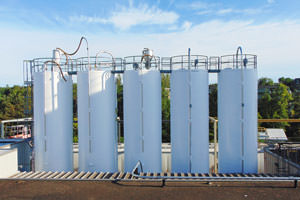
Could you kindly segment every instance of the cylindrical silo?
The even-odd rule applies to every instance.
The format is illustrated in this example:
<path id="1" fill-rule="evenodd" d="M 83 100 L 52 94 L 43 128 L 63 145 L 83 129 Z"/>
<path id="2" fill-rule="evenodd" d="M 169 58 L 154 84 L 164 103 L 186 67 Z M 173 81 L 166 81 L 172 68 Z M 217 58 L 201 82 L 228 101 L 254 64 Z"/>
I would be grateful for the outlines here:
<path id="1" fill-rule="evenodd" d="M 162 137 L 161 130 L 162 132 L 161 109 L 161 75 L 159 70 L 153 69 L 148 70 L 142 70 L 140 73 L 141 91 L 141 110 L 142 126 L 140 130 L 141 131 L 142 141 L 143 167 L 144 171 L 149 172 L 161 172 L 162 164 L 161 155 L 162 141 Z"/>
<path id="2" fill-rule="evenodd" d="M 257 172 L 257 73 L 256 69 L 228 69 L 230 68 L 220 71 L 218 79 L 218 121 L 219 151 L 219 173 L 253 173 Z"/>
<path id="3" fill-rule="evenodd" d="M 78 125 L 79 147 L 79 171 L 98 171 L 113 172 L 118 171 L 117 164 L 117 146 L 116 123 L 116 89 L 114 75 L 108 70 L 102 70 L 100 71 L 86 71 L 78 72 L 78 83 L 77 87 L 78 103 Z"/>
<path id="4" fill-rule="evenodd" d="M 209 121 L 208 90 L 208 74 L 207 70 L 189 70 L 182 69 L 178 70 L 173 70 L 171 74 L 171 137 L 172 159 L 172 172 L 179 172 L 208 173 L 209 171 Z"/>
<path id="5" fill-rule="evenodd" d="M 161 172 L 161 80 L 160 71 L 155 69 L 151 69 L 145 70 L 125 70 L 124 75 L 123 89 L 124 109 L 124 124 L 125 160 L 125 172 L 132 171 L 139 160 L 142 163 L 143 171 L 148 172 Z"/>
<path id="6" fill-rule="evenodd" d="M 60 73 L 55 71 L 46 71 L 42 72 L 34 72 L 34 128 L 35 162 L 35 171 L 73 171 L 73 127 L 72 123 L 73 121 L 72 98 L 72 78 L 66 73 L 64 73 L 65 81 Z"/>
<path id="7" fill-rule="evenodd" d="M 139 74 L 137 70 L 125 70 L 123 76 L 123 106 L 124 112 L 123 110 L 124 128 L 124 149 L 125 147 L 124 156 L 124 171 L 130 173 L 140 159 L 141 161 L 141 156 L 142 140 L 140 132 L 141 126 L 141 118 L 140 114 L 141 110 L 141 87 L 139 79 Z"/>
<path id="8" fill-rule="evenodd" d="M 258 149 L 257 138 L 257 78 L 257 69 L 248 69 L 244 71 L 244 75 L 243 80 L 244 84 L 244 120 L 243 118 L 244 126 L 244 173 L 257 173 L 258 168 L 257 147 Z"/>
<path id="9" fill-rule="evenodd" d="M 45 133 L 45 73 L 43 72 L 37 72 L 39 73 L 34 73 L 33 77 L 34 77 L 33 91 L 34 113 L 33 112 L 34 120 L 34 162 L 34 167 L 36 171 L 42 171 L 44 170 L 45 150 L 45 137 L 44 139 Z"/>

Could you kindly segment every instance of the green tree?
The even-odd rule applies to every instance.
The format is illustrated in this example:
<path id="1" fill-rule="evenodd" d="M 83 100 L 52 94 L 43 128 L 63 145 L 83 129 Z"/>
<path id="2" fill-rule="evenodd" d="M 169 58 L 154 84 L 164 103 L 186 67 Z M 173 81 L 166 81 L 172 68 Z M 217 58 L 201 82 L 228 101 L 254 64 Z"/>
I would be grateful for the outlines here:
<path id="1" fill-rule="evenodd" d="M 75 84 L 77 83 L 73 84 L 73 118 L 77 118 L 77 84 Z"/>
<path id="2" fill-rule="evenodd" d="M 300 93 L 298 93 L 300 92 L 296 93 L 295 92 L 293 105 L 294 113 L 291 117 L 292 118 L 300 119 Z M 289 130 L 290 135 L 296 137 L 294 136 L 299 137 L 300 137 L 300 123 L 291 123 L 291 127 L 290 125 Z"/>
<path id="3" fill-rule="evenodd" d="M 293 88 L 293 100 L 290 106 L 291 111 L 289 112 L 290 118 L 300 119 L 300 91 L 299 93 L 293 85 L 291 89 L 292 90 Z M 298 142 L 300 138 L 300 123 L 290 123 L 290 127 L 288 127 L 288 132 L 289 136 L 296 137 L 298 137 Z"/>
<path id="4" fill-rule="evenodd" d="M 274 83 L 272 79 L 264 77 L 265 78 L 260 78 L 258 81 L 258 87 L 260 88 L 261 87 L 270 86 L 274 85 Z"/>
<path id="5" fill-rule="evenodd" d="M 268 119 L 272 118 L 273 115 L 272 102 L 271 90 L 274 85 L 274 83 L 272 79 L 266 78 L 260 78 L 258 82 L 258 91 L 260 92 L 260 96 L 261 96 L 258 101 L 258 118 L 268 118 Z M 261 124 L 263 125 L 267 125 L 269 126 L 271 124 Z"/>
<path id="6" fill-rule="evenodd" d="M 162 114 L 162 141 L 165 142 L 170 142 L 170 78 L 169 74 L 162 74 L 161 77 L 161 88 Z"/>
<path id="7" fill-rule="evenodd" d="M 289 105 L 292 100 L 293 100 L 292 95 L 289 91 L 289 88 L 285 85 L 281 83 L 279 83 L 279 84 L 276 88 L 272 94 L 272 99 L 273 111 L 274 113 L 272 117 L 275 119 L 285 119 L 289 118 Z M 289 124 L 287 123 L 279 123 L 279 126 L 289 126 Z"/>
<path id="8" fill-rule="evenodd" d="M 258 83 L 259 89 L 262 93 L 260 98 L 258 101 L 258 111 L 259 111 L 258 115 L 260 118 L 279 119 L 284 119 L 289 118 L 289 106 L 291 101 L 293 100 L 292 95 L 290 92 L 289 87 L 288 87 L 282 83 L 272 83 L 274 82 L 270 79 L 266 78 L 261 78 Z M 287 123 L 262 123 L 261 126 L 266 127 L 286 128 L 290 125 Z"/>
<path id="9" fill-rule="evenodd" d="M 293 84 L 294 80 L 290 78 L 286 78 L 282 77 L 278 79 L 278 82 L 283 84 L 287 86 L 291 89 L 292 92 L 293 90 Z"/>
<path id="10" fill-rule="evenodd" d="M 118 131 L 120 130 L 121 134 L 120 132 L 121 137 L 120 140 L 122 143 L 124 140 L 124 132 L 123 115 L 123 87 L 122 80 L 120 75 L 119 74 L 116 78 L 117 96 L 117 111 L 116 111 L 118 119 L 120 119 L 120 123 L 118 125 L 121 127 L 118 127 Z"/>
<path id="11" fill-rule="evenodd" d="M 25 117 L 24 112 L 24 107 L 26 88 L 18 86 L 9 87 L 7 86 L 6 88 L 2 88 L 0 94 L 0 120 L 11 119 L 17 118 L 21 118 Z"/>
<path id="12" fill-rule="evenodd" d="M 218 101 L 217 103 L 218 99 L 217 97 L 218 93 L 218 85 L 216 84 L 212 84 L 210 85 L 209 86 L 209 116 L 216 117 L 217 117 L 218 107 Z"/>

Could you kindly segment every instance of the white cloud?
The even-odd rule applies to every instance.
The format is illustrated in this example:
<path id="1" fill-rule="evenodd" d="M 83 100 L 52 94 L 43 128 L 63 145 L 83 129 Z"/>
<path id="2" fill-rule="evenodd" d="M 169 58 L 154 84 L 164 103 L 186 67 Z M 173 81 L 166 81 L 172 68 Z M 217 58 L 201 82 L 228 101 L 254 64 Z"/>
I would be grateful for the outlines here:
<path id="1" fill-rule="evenodd" d="M 169 55 L 173 55 L 186 53 L 185 49 L 191 47 L 193 54 L 202 54 L 211 56 L 216 55 L 234 54 L 237 47 L 241 45 L 245 53 L 252 53 L 258 55 L 258 71 L 260 77 L 264 76 L 273 78 L 275 80 L 282 76 L 288 76 L 296 79 L 297 75 L 293 72 L 298 69 L 300 60 L 296 53 L 300 51 L 300 45 L 294 45 L 300 43 L 300 38 L 296 36 L 300 34 L 300 23 L 292 21 L 283 21 L 275 23 L 268 22 L 258 25 L 253 24 L 251 21 L 230 21 L 226 22 L 222 21 L 210 21 L 198 25 L 194 25 L 189 31 L 180 33 L 159 35 L 160 41 L 166 41 L 171 45 L 161 45 L 160 50 L 162 52 L 168 52 L 169 48 Z"/>
<path id="2" fill-rule="evenodd" d="M 240 10 L 239 14 L 240 13 L 248 14 L 250 15 L 254 15 L 265 12 L 268 12 L 267 8 L 263 7 L 261 8 L 253 8 Z"/>
<path id="3" fill-rule="evenodd" d="M 240 14 L 253 15 L 261 13 L 267 10 L 264 8 L 256 8 L 240 9 L 235 9 L 229 8 L 227 9 L 221 9 L 217 11 L 216 12 L 217 15 L 235 14 Z"/>
<path id="4" fill-rule="evenodd" d="M 210 3 L 199 1 L 195 1 L 197 2 L 188 3 L 190 4 L 186 3 L 183 5 L 176 6 L 182 9 L 195 10 L 197 15 L 203 15 L 212 14 L 216 9 L 216 8 L 220 6 L 222 4 L 216 3 Z"/>
<path id="5" fill-rule="evenodd" d="M 172 6 L 174 4 L 175 0 L 169 0 L 169 2 L 168 7 Z"/>
<path id="6" fill-rule="evenodd" d="M 69 22 L 76 24 L 77 23 L 88 23 L 109 24 L 113 24 L 117 29 L 125 30 L 129 29 L 134 26 L 139 25 L 171 25 L 177 22 L 179 15 L 174 12 L 168 11 L 164 11 L 154 6 L 150 7 L 146 4 L 134 7 L 131 2 L 129 7 L 121 7 L 117 10 L 113 12 L 110 17 L 106 18 L 94 17 L 82 15 L 69 17 Z M 59 21 L 63 21 L 61 19 L 57 18 Z"/>
<path id="7" fill-rule="evenodd" d="M 232 9 L 222 9 L 218 11 L 217 10 L 217 14 L 221 15 L 231 13 L 235 11 Z"/>
<path id="8" fill-rule="evenodd" d="M 275 0 L 267 0 L 268 3 L 271 4 L 275 2 Z"/>
<path id="9" fill-rule="evenodd" d="M 197 10 L 196 14 L 199 15 L 221 15 L 234 14 L 238 14 L 253 15 L 269 11 L 268 7 L 270 6 L 266 5 L 259 7 L 252 8 L 240 9 L 228 7 L 227 8 L 225 7 L 221 4 L 211 4 L 200 2 L 196 2 L 188 5 L 186 6 L 194 10 Z M 274 0 L 268 0 L 269 4 L 274 2 Z"/>
<path id="10" fill-rule="evenodd" d="M 158 25 L 173 24 L 177 21 L 179 17 L 175 12 L 163 11 L 156 7 L 155 6 L 151 7 L 150 8 L 147 4 L 136 7 L 132 7 L 128 8 L 124 7 L 119 11 L 113 12 L 112 16 L 108 19 L 114 26 L 123 30 L 129 29 L 131 27 L 137 25 L 147 25 L 151 24 L 151 25 L 155 24 Z"/>
<path id="11" fill-rule="evenodd" d="M 191 28 L 192 24 L 191 22 L 187 21 L 185 21 L 182 25 L 182 29 L 185 31 L 187 31 Z"/>
<path id="12" fill-rule="evenodd" d="M 96 23 L 105 24 L 109 22 L 107 21 L 109 20 L 98 17 L 92 17 L 81 15 L 77 16 L 73 16 L 69 17 L 69 21 L 72 23 Z"/>
<path id="13" fill-rule="evenodd" d="M 205 15 L 209 14 L 213 12 L 212 10 L 201 10 L 203 11 L 199 11 L 195 14 L 200 15 Z"/>
<path id="14" fill-rule="evenodd" d="M 279 21 L 275 23 L 269 22 L 262 23 L 258 25 L 250 21 L 210 21 L 199 24 L 194 24 L 189 30 L 185 31 L 160 34 L 130 33 L 92 33 L 85 35 L 89 41 L 90 55 L 94 55 L 100 50 L 109 50 L 116 57 L 121 57 L 140 54 L 142 49 L 146 47 L 153 49 L 155 54 L 162 57 L 167 56 L 181 55 L 187 53 L 187 49 L 191 48 L 193 54 L 202 54 L 210 56 L 219 56 L 235 53 L 237 46 L 242 46 L 245 53 L 252 53 L 258 55 L 258 71 L 260 77 L 264 76 L 276 79 L 282 76 L 288 76 L 292 78 L 296 78 L 299 67 L 300 59 L 298 55 L 300 51 L 300 37 L 300 23 L 296 21 Z M 0 85 L 11 84 L 22 84 L 22 60 L 40 57 L 48 57 L 52 55 L 51 49 L 59 47 L 71 52 L 77 47 L 80 34 L 73 34 L 57 32 L 39 31 L 27 31 L 19 29 L 14 30 L 10 30 L 4 27 L 0 27 L 0 31 L 3 38 L 6 38 L 0 47 L 0 55 L 2 55 L 2 72 L 0 75 Z M 81 48 L 78 57 L 86 55 L 85 48 Z"/>
<path id="15" fill-rule="evenodd" d="M 172 25 L 168 27 L 167 30 L 172 31 L 177 31 L 178 30 L 178 26 L 176 25 Z"/>
<path id="16" fill-rule="evenodd" d="M 133 7 L 134 1 L 135 0 L 131 0 L 127 1 L 129 2 L 129 7 Z"/>
<path id="17" fill-rule="evenodd" d="M 209 3 L 198 1 L 197 2 L 193 2 L 189 4 L 186 4 L 179 7 L 183 7 L 195 10 L 202 10 L 211 8 L 216 6 L 219 4 L 213 3 Z"/>

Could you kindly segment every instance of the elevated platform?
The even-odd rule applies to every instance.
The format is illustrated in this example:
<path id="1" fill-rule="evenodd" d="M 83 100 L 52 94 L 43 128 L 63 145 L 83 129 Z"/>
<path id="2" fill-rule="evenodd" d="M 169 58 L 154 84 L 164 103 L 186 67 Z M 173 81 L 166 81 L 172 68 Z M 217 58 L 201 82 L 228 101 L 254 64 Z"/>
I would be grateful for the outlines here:
<path id="1" fill-rule="evenodd" d="M 297 184 L 300 179 L 300 177 L 294 176 L 285 176 L 266 174 L 224 174 L 220 173 L 214 174 L 188 173 L 143 173 L 145 172 L 137 173 L 126 173 L 118 172 L 114 173 L 106 172 L 76 172 L 78 171 L 70 172 L 34 172 L 21 172 L 14 175 L 8 178 L 5 178 L 5 180 L 42 180 L 75 181 L 101 181 L 120 182 L 124 181 L 139 182 L 139 181 L 146 182 L 162 182 L 163 184 L 166 182 L 262 182 L 285 181 L 294 181 L 294 186 L 297 187 Z"/>

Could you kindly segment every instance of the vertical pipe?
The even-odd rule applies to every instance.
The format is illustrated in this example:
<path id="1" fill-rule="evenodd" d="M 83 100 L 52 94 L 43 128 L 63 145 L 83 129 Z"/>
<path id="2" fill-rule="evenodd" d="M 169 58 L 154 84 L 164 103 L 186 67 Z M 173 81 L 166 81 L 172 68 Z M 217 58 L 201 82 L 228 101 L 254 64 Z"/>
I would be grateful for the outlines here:
<path id="1" fill-rule="evenodd" d="M 120 118 L 119 117 L 117 118 L 118 122 L 117 120 L 118 126 L 118 143 L 121 143 L 120 139 L 121 135 L 121 129 Z"/>
<path id="2" fill-rule="evenodd" d="M 144 153 L 144 112 L 143 114 L 144 110 L 144 108 L 143 101 L 144 103 L 143 96 L 144 96 L 143 91 L 143 76 L 140 76 L 140 84 L 141 94 L 140 92 L 141 96 L 141 112 L 140 110 L 141 114 L 141 152 Z"/>
<path id="3" fill-rule="evenodd" d="M 214 172 L 217 173 L 218 173 L 217 166 L 217 121 L 218 120 L 214 119 Z"/>
<path id="4" fill-rule="evenodd" d="M 188 71 L 189 69 L 188 75 L 188 79 L 189 95 L 189 102 L 188 121 L 188 141 L 189 163 L 189 172 L 191 172 L 192 166 L 192 161 L 191 155 L 192 157 L 191 148 L 191 131 L 192 127 L 191 116 L 191 85 L 191 57 L 190 53 L 191 51 L 189 47 L 188 52 Z"/>
<path id="5" fill-rule="evenodd" d="M 90 154 L 92 150 L 91 150 L 92 148 L 91 145 L 92 147 L 91 142 L 91 114 L 90 99 L 90 75 L 91 77 L 90 72 L 91 69 L 89 64 L 88 77 L 88 130 L 89 146 L 89 152 Z"/>
<path id="6" fill-rule="evenodd" d="M 241 141 L 242 147 L 242 173 L 244 173 L 244 153 L 245 155 L 244 150 L 245 147 L 244 142 L 244 78 L 243 73 L 244 75 L 243 68 L 242 66 L 241 69 L 241 134 L 242 134 L 241 138 L 242 142 Z"/>
<path id="7" fill-rule="evenodd" d="M 241 61 L 240 59 L 241 69 L 241 153 L 242 169 L 242 173 L 244 173 L 244 74 L 242 62 L 243 55 L 242 50 L 243 49 L 239 46 L 236 53 L 236 67 L 238 70 L 239 62 L 238 57 L 240 51 Z"/>
<path id="8" fill-rule="evenodd" d="M 256 69 L 249 69 L 243 68 L 243 102 L 244 106 L 242 107 L 243 111 L 243 129 L 244 159 L 244 173 L 256 173 L 257 171 L 257 133 L 257 73 Z"/>
<path id="9" fill-rule="evenodd" d="M 4 138 L 4 125 L 1 121 L 1 138 L 5 139 Z"/>

